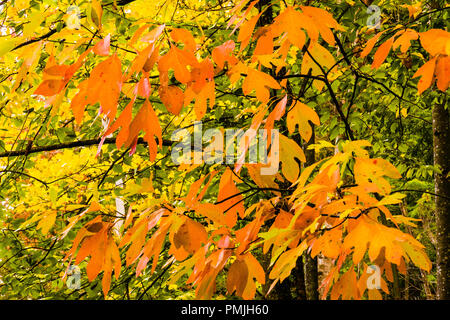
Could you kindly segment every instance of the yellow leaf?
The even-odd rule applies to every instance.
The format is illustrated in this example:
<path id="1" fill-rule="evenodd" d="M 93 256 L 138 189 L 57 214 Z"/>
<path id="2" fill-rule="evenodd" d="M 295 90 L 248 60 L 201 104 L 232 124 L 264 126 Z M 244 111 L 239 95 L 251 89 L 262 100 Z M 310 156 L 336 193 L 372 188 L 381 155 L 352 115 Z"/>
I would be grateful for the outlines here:
<path id="1" fill-rule="evenodd" d="M 122 194 L 126 194 L 131 195 L 145 193 L 150 193 L 154 192 L 154 191 L 152 179 L 151 177 L 149 178 L 143 178 L 140 184 L 135 183 L 131 183 L 127 185 L 125 189 L 122 192 Z"/>
<path id="2" fill-rule="evenodd" d="M 297 185 L 298 183 L 298 188 L 301 190 L 304 186 L 307 180 L 310 176 L 316 167 L 316 166 L 320 164 L 320 162 L 317 162 L 303 169 L 299 179 L 296 182 Z"/>
<path id="3" fill-rule="evenodd" d="M 409 242 L 402 242 L 401 244 L 408 256 L 415 265 L 424 270 L 428 272 L 432 269 L 432 264 L 426 254 L 420 247 L 414 246 Z"/>
<path id="4" fill-rule="evenodd" d="M 99 29 L 101 29 L 102 25 L 101 21 L 102 19 L 103 9 L 101 5 L 101 2 L 97 0 L 91 0 L 91 4 L 88 8 L 87 16 L 90 21 L 93 25 Z"/>
<path id="5" fill-rule="evenodd" d="M 362 148 L 371 146 L 370 142 L 366 140 L 356 140 L 354 141 L 348 141 L 343 144 L 343 149 L 344 153 L 356 156 L 357 157 L 368 158 L 369 156 L 368 151 Z"/>
<path id="6" fill-rule="evenodd" d="M 295 159 L 296 158 L 305 163 L 306 159 L 303 151 L 295 141 L 279 133 L 279 158 L 282 165 L 282 173 L 286 179 L 293 183 L 297 180 L 300 171 L 299 169 L 299 165 Z"/>
<path id="7" fill-rule="evenodd" d="M 33 216 L 33 217 L 29 219 L 22 223 L 16 231 L 20 230 L 26 227 L 32 223 L 38 221 L 41 217 L 42 216 L 38 213 L 34 215 Z"/>
<path id="8" fill-rule="evenodd" d="M 23 30 L 23 36 L 27 38 L 28 37 L 32 36 L 36 31 L 40 24 L 44 21 L 45 17 L 42 13 L 41 11 L 33 11 L 30 16 L 30 22 L 25 24 Z"/>
<path id="9" fill-rule="evenodd" d="M 289 112 L 287 116 L 287 125 L 290 135 L 294 132 L 297 125 L 298 125 L 300 136 L 307 142 L 309 141 L 312 135 L 312 128 L 308 121 L 320 126 L 320 120 L 316 112 L 311 108 L 301 102 L 297 101 L 294 106 Z"/>
<path id="10" fill-rule="evenodd" d="M 330 70 L 329 69 L 335 64 L 335 60 L 332 54 L 325 48 L 317 43 L 313 42 L 308 46 L 308 51 L 303 57 L 301 68 L 301 74 L 308 74 L 309 70 L 311 70 L 311 75 L 314 76 L 323 75 L 321 68 Z M 321 91 L 324 85 L 323 81 L 318 80 L 314 80 L 313 83 L 314 87 L 319 91 Z"/>
<path id="11" fill-rule="evenodd" d="M 319 140 L 317 143 L 313 144 L 309 144 L 307 148 L 309 150 L 315 150 L 315 152 L 317 152 L 324 148 L 334 148 L 335 146 L 331 143 L 327 141 L 323 140 Z"/>
<path id="12" fill-rule="evenodd" d="M 270 279 L 278 279 L 282 281 L 290 275 L 292 269 L 296 266 L 296 262 L 299 256 L 305 251 L 307 247 L 306 242 L 302 242 L 298 247 L 285 251 L 278 259 L 270 273 L 269 276 Z"/>
<path id="13" fill-rule="evenodd" d="M 396 224 L 404 224 L 412 227 L 416 227 L 418 226 L 411 221 L 421 221 L 421 219 L 417 219 L 400 215 L 393 215 L 392 218 Z"/>
<path id="14" fill-rule="evenodd" d="M 47 234 L 50 229 L 54 224 L 56 220 L 56 212 L 52 212 L 47 215 L 46 215 L 42 218 L 41 219 L 37 226 L 37 229 L 41 229 L 41 232 L 45 235 Z"/>
<path id="15" fill-rule="evenodd" d="M 399 193 L 395 193 L 385 197 L 376 204 L 376 206 L 388 205 L 393 204 L 401 203 L 402 201 L 400 200 L 407 196 L 406 195 Z"/>
<path id="16" fill-rule="evenodd" d="M 0 38 L 0 57 L 1 57 L 13 49 L 16 45 L 16 39 L 14 39 Z"/>

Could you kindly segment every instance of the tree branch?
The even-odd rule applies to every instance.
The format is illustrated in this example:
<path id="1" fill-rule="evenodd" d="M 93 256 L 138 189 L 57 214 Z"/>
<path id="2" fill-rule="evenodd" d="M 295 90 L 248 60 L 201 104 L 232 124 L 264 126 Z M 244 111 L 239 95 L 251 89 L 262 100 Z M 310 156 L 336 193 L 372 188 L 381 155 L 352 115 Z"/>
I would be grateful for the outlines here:
<path id="1" fill-rule="evenodd" d="M 15 157 L 23 155 L 41 152 L 48 151 L 52 151 L 65 149 L 79 147 L 96 145 L 100 143 L 102 139 L 98 138 L 96 139 L 82 140 L 54 145 L 42 146 L 32 148 L 28 150 L 23 150 L 9 151 L 0 153 L 0 158 L 9 157 Z M 103 144 L 112 144 L 116 142 L 116 138 L 106 138 Z M 167 140 L 163 140 L 162 144 L 165 146 L 172 146 L 172 141 Z M 137 142 L 138 144 L 147 145 L 147 143 L 143 138 L 139 138 Z"/>
<path id="2" fill-rule="evenodd" d="M 11 51 L 13 51 L 25 46 L 42 40 L 48 38 L 52 35 L 57 32 L 57 29 L 52 29 L 47 33 L 39 37 L 32 39 L 29 40 L 14 47 Z"/>

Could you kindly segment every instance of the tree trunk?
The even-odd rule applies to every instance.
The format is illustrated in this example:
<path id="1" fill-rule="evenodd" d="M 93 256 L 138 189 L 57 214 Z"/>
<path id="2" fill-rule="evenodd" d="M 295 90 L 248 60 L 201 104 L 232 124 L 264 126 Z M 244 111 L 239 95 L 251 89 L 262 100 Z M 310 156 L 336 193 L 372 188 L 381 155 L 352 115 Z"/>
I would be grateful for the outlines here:
<path id="1" fill-rule="evenodd" d="M 318 265 L 317 258 L 312 258 L 309 253 L 305 253 L 305 261 L 304 266 L 305 272 L 305 282 L 306 296 L 307 300 L 319 300 L 318 279 Z"/>
<path id="2" fill-rule="evenodd" d="M 304 253 L 305 259 L 304 266 L 305 284 L 306 296 L 307 300 L 319 300 L 318 279 L 318 263 L 317 258 L 312 258 L 309 253 Z M 314 149 L 310 150 L 307 149 L 307 146 L 315 143 L 315 135 L 314 124 L 310 123 L 312 130 L 312 136 L 310 141 L 306 144 L 304 149 L 306 161 L 305 166 L 306 167 L 315 163 L 315 153 Z"/>
<path id="3" fill-rule="evenodd" d="M 298 300 L 306 300 L 307 296 L 305 295 L 307 294 L 305 284 L 305 280 L 304 265 L 302 257 L 298 257 L 296 264 L 296 267 L 294 268 L 292 273 L 293 279 L 294 298 Z"/>
<path id="4" fill-rule="evenodd" d="M 435 209 L 437 233 L 436 237 L 437 271 L 437 299 L 446 300 L 450 299 L 450 205 L 450 180 L 449 176 L 450 170 L 450 145 L 449 114 L 448 109 L 445 109 L 446 96 L 444 101 L 435 105 L 432 113 L 434 165 L 439 167 L 440 172 L 435 174 L 435 192 L 438 196 L 435 196 Z"/>

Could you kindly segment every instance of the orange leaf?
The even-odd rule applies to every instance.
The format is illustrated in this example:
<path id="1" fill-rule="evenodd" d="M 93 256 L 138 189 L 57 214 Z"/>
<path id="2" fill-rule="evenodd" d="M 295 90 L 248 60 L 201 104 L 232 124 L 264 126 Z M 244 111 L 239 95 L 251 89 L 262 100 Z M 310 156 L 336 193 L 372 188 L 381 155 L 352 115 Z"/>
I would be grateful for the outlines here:
<path id="1" fill-rule="evenodd" d="M 237 22 L 234 28 L 230 34 L 230 36 L 240 27 L 245 20 L 248 15 L 255 5 L 260 0 L 255 0 L 250 3 L 247 7 L 245 12 L 241 15 L 238 17 L 239 12 L 243 9 L 249 0 L 241 0 L 237 5 L 233 7 L 230 11 L 233 15 L 230 19 L 227 25 L 227 29 L 228 28 L 235 22 L 237 18 L 238 18 L 242 19 L 238 22 Z"/>
<path id="2" fill-rule="evenodd" d="M 239 33 L 238 38 L 237 40 L 241 43 L 239 52 L 241 52 L 246 48 L 250 41 L 253 32 L 257 22 L 261 14 L 260 12 L 259 14 L 253 17 L 252 18 L 241 25 Z"/>
<path id="3" fill-rule="evenodd" d="M 131 122 L 132 118 L 132 109 L 135 99 L 132 99 L 125 108 L 116 120 L 107 130 L 103 136 L 105 137 L 109 135 L 115 131 L 121 126 L 121 130 L 116 138 L 116 144 L 117 148 L 121 148 L 121 146 L 125 143 L 128 138 L 129 134 L 129 126 Z"/>
<path id="4" fill-rule="evenodd" d="M 342 26 L 340 26 L 338 22 L 333 18 L 332 14 L 323 9 L 315 7 L 307 6 L 300 6 L 300 7 L 304 14 L 310 17 L 314 22 L 322 37 L 329 45 L 334 46 L 335 42 L 334 35 L 330 29 L 332 28 L 338 30 L 344 30 Z"/>
<path id="5" fill-rule="evenodd" d="M 418 88 L 418 93 L 419 95 L 423 92 L 430 87 L 433 81 L 433 77 L 435 69 L 436 63 L 436 58 L 437 57 L 433 58 L 427 62 L 417 70 L 413 76 L 413 78 L 421 76 L 421 79 L 419 80 L 417 88 Z"/>
<path id="6" fill-rule="evenodd" d="M 117 110 L 117 106 L 122 84 L 121 62 L 115 53 L 114 55 L 100 63 L 92 70 L 88 83 L 88 100 L 98 101 L 100 103 L 103 113 L 107 115 L 110 120 L 114 120 Z"/>
<path id="7" fill-rule="evenodd" d="M 157 145 L 154 137 L 158 138 L 160 148 L 162 145 L 162 131 L 157 117 L 155 112 L 152 107 L 149 101 L 146 99 L 143 105 L 134 118 L 129 127 L 129 133 L 128 138 L 125 144 L 128 147 L 132 145 L 137 138 L 141 130 L 145 132 L 144 139 L 148 144 L 150 155 L 150 161 L 152 161 L 156 158 L 157 150 Z"/>
<path id="8" fill-rule="evenodd" d="M 283 115 L 284 115 L 286 107 L 287 101 L 287 95 L 285 95 L 277 104 L 274 108 L 270 113 L 266 120 L 265 127 L 266 129 L 270 130 L 274 128 L 274 122 L 280 120 Z M 270 142 L 267 143 L 270 144 Z"/>
<path id="9" fill-rule="evenodd" d="M 197 64 L 197 60 L 192 52 L 180 49 L 174 46 L 172 46 L 168 53 L 161 57 L 158 63 L 158 67 L 161 73 L 167 77 L 169 69 L 173 69 L 174 71 L 175 78 L 182 83 L 188 83 L 191 79 L 190 70 L 189 72 L 188 65 L 193 66 Z"/>
<path id="10" fill-rule="evenodd" d="M 228 225 L 225 219 L 225 215 L 223 214 L 223 210 L 217 205 L 216 205 L 209 203 L 203 203 L 205 204 L 200 204 L 195 207 L 195 213 L 204 216 L 210 220 L 214 223 L 216 223 L 220 226 Z"/>
<path id="11" fill-rule="evenodd" d="M 90 252 L 90 259 L 87 265 L 86 269 L 86 273 L 88 277 L 89 281 L 93 281 L 102 270 L 105 254 L 106 248 L 107 234 L 106 229 L 98 233 L 92 237 L 94 243 Z M 95 243 L 94 241 L 95 238 Z"/>
<path id="12" fill-rule="evenodd" d="M 420 2 L 417 3 L 412 5 L 401 5 L 401 7 L 407 8 L 409 15 L 410 19 L 412 17 L 416 18 L 418 14 L 422 11 L 422 3 Z"/>
<path id="13" fill-rule="evenodd" d="M 375 69 L 380 67 L 387 57 L 390 51 L 394 41 L 394 37 L 392 37 L 386 41 L 379 47 L 374 56 L 372 65 L 372 69 Z"/>
<path id="14" fill-rule="evenodd" d="M 195 103 L 194 107 L 196 115 L 197 120 L 201 120 L 206 113 L 207 109 L 207 102 L 209 99 L 209 105 L 211 109 L 214 106 L 215 102 L 215 85 L 214 81 L 210 81 L 205 85 L 201 91 L 195 98 Z"/>
<path id="15" fill-rule="evenodd" d="M 265 284 L 265 272 L 261 265 L 258 261 L 251 253 L 247 253 L 245 256 L 245 261 L 248 267 L 249 273 L 261 284 Z"/>
<path id="16" fill-rule="evenodd" d="M 258 30 L 255 34 L 255 38 L 258 38 L 257 43 L 254 51 L 254 55 L 267 55 L 273 53 L 274 45 L 273 36 L 270 31 L 270 27 L 265 27 L 258 29 Z"/>
<path id="17" fill-rule="evenodd" d="M 144 73 L 137 85 L 137 94 L 142 97 L 144 98 L 148 98 L 150 95 L 151 90 L 150 83 L 148 77 L 149 76 L 145 73 Z"/>
<path id="18" fill-rule="evenodd" d="M 435 73 L 437 80 L 437 86 L 441 91 L 445 92 L 449 86 L 450 78 L 450 56 L 440 56 L 437 61 L 436 67 L 435 69 Z"/>
<path id="19" fill-rule="evenodd" d="M 450 55 L 450 32 L 440 29 L 430 29 L 430 30 L 420 33 L 420 41 L 422 46 L 431 56 L 435 56 L 439 54 Z"/>
<path id="20" fill-rule="evenodd" d="M 269 88 L 277 89 L 281 88 L 278 82 L 272 77 L 268 74 L 260 71 L 249 68 L 248 73 L 242 85 L 243 94 L 248 95 L 254 90 L 256 94 L 257 99 L 263 103 L 267 103 L 270 97 Z"/>
<path id="21" fill-rule="evenodd" d="M 194 38 L 191 33 L 188 30 L 180 28 L 175 28 L 177 29 L 173 29 L 170 33 L 171 38 L 176 42 L 181 42 L 184 44 L 184 48 L 188 51 L 194 52 L 196 50 L 196 46 L 197 46 Z"/>
<path id="22" fill-rule="evenodd" d="M 360 57 L 366 57 L 372 50 L 376 43 L 380 37 L 384 32 L 383 30 L 382 32 L 381 32 L 377 34 L 369 40 L 368 41 L 363 51 L 361 52 Z"/>
<path id="23" fill-rule="evenodd" d="M 156 42 L 164 30 L 165 26 L 164 24 L 153 29 L 142 37 L 141 41 L 149 42 L 151 44 Z"/>
<path id="24" fill-rule="evenodd" d="M 205 58 L 202 62 L 196 64 L 192 67 L 191 76 L 191 80 L 189 83 L 189 85 L 197 95 L 204 87 L 207 83 L 213 81 L 214 75 L 214 69 L 213 64 L 209 58 Z"/>
<path id="25" fill-rule="evenodd" d="M 182 224 L 173 237 L 173 243 L 176 248 L 183 247 L 187 253 L 193 254 L 203 245 L 201 244 L 206 244 L 208 239 L 206 231 L 202 224 L 191 219 L 187 218 L 185 222 Z"/>
<path id="26" fill-rule="evenodd" d="M 275 18 L 274 23 L 271 28 L 274 36 L 279 36 L 286 32 L 287 36 L 287 40 L 301 50 L 306 41 L 306 36 L 303 30 L 306 26 L 304 22 L 305 21 L 304 17 L 310 19 L 305 15 L 295 10 L 293 6 L 289 6 Z M 316 30 L 317 36 L 318 38 L 318 30 Z"/>
<path id="27" fill-rule="evenodd" d="M 175 115 L 179 114 L 184 104 L 184 92 L 178 87 L 173 85 L 171 86 L 160 86 L 159 92 L 160 98 L 163 103 L 169 112 Z"/>
<path id="28" fill-rule="evenodd" d="M 53 96 L 60 92 L 64 87 L 65 83 L 62 79 L 47 79 L 49 80 L 44 80 L 35 91 L 34 94 L 39 95 L 47 96 L 48 97 Z"/>
<path id="29" fill-rule="evenodd" d="M 249 271 L 246 263 L 242 260 L 236 260 L 230 267 L 228 271 L 227 280 L 227 290 L 230 295 L 235 291 L 238 296 L 242 296 L 245 288 L 247 284 L 248 276 Z"/>
<path id="30" fill-rule="evenodd" d="M 227 225 L 231 228 L 235 225 L 237 217 L 237 213 L 243 219 L 245 211 L 243 200 L 241 193 L 235 184 L 234 180 L 234 176 L 230 168 L 227 168 L 223 174 L 220 180 L 219 187 L 219 191 L 218 195 L 217 200 L 221 209 L 225 212 L 226 210 L 226 221 Z"/>
<path id="31" fill-rule="evenodd" d="M 185 202 L 187 207 L 191 207 L 197 205 L 197 204 L 203 197 L 207 190 L 207 189 L 213 178 L 216 175 L 217 171 L 213 171 L 208 174 L 203 176 L 192 184 L 189 189 L 189 193 L 181 200 Z M 199 190 L 202 185 L 207 178 L 208 178 L 208 180 L 204 186 L 202 191 L 199 192 Z"/>
<path id="32" fill-rule="evenodd" d="M 78 85 L 79 92 L 72 98 L 71 104 L 71 108 L 75 118 L 75 121 L 79 124 L 81 124 L 86 105 L 89 103 L 88 98 L 88 79 L 87 79 L 83 81 Z"/>
<path id="33" fill-rule="evenodd" d="M 110 52 L 110 34 L 108 34 L 105 38 L 101 40 L 94 46 L 93 51 L 95 53 L 98 55 L 103 56 L 108 56 Z"/>
<path id="34" fill-rule="evenodd" d="M 334 284 L 331 292 L 331 296 L 330 296 L 332 300 L 337 300 L 341 295 L 343 300 L 359 299 L 359 292 L 358 290 L 356 274 L 352 267 L 348 271 L 343 274 L 338 281 Z"/>
<path id="35" fill-rule="evenodd" d="M 138 28 L 134 33 L 132 37 L 128 42 L 128 45 L 132 47 L 138 40 L 144 31 L 149 28 L 149 24 L 144 24 L 144 25 Z"/>
<path id="36" fill-rule="evenodd" d="M 145 72 L 149 72 L 153 67 L 153 66 L 159 57 L 159 48 L 154 46 L 155 45 L 151 44 L 144 49 L 136 56 L 127 72 L 126 77 L 132 76 L 135 73 L 137 73 L 144 69 Z"/>
<path id="37" fill-rule="evenodd" d="M 226 62 L 228 62 L 228 64 L 233 65 L 237 63 L 238 59 L 231 54 L 235 48 L 235 44 L 233 40 L 229 40 L 227 41 L 221 45 L 216 47 L 212 50 L 212 58 L 219 68 L 221 71 L 224 67 Z"/>
<path id="38" fill-rule="evenodd" d="M 411 29 L 407 29 L 402 34 L 402 35 L 397 38 L 393 44 L 393 49 L 395 50 L 399 45 L 400 47 L 402 53 L 406 53 L 411 44 L 411 40 L 415 40 L 418 39 L 418 33 L 415 31 Z"/>

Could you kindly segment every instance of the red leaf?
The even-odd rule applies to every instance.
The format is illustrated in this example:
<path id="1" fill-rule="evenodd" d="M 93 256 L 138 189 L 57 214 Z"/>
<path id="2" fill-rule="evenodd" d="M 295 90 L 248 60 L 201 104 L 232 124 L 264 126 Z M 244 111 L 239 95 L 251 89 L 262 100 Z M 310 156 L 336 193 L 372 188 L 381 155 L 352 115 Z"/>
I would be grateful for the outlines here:
<path id="1" fill-rule="evenodd" d="M 98 55 L 103 56 L 108 56 L 110 52 L 110 34 L 108 34 L 105 38 L 99 41 L 94 47 L 93 52 Z"/>

